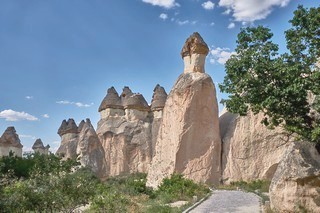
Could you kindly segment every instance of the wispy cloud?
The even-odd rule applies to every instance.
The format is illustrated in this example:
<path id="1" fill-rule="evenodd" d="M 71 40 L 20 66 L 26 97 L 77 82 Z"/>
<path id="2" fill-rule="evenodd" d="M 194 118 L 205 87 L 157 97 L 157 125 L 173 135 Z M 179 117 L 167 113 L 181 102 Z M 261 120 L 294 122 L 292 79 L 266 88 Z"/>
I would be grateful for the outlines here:
<path id="1" fill-rule="evenodd" d="M 228 27 L 226 28 L 231 29 L 235 27 L 235 23 L 231 22 L 228 26 Z"/>
<path id="2" fill-rule="evenodd" d="M 159 16 L 160 19 L 165 20 L 168 18 L 168 15 L 164 13 L 161 13 Z"/>
<path id="3" fill-rule="evenodd" d="M 191 24 L 189 25 L 194 25 L 199 21 L 193 20 L 195 21 L 185 20 L 182 21 L 178 19 L 177 18 L 176 23 L 181 26 L 184 25 Z"/>
<path id="4" fill-rule="evenodd" d="M 218 47 L 213 49 L 210 51 L 210 62 L 211 64 L 215 64 L 216 62 L 223 65 L 227 62 L 226 61 L 232 56 L 230 55 L 235 55 L 236 53 L 232 51 L 231 52 L 229 48 L 222 48 Z"/>
<path id="5" fill-rule="evenodd" d="M 0 112 L 0 118 L 4 118 L 7 121 L 17 121 L 22 120 L 35 121 L 39 120 L 38 118 L 25 112 L 18 112 L 11 109 L 7 109 L 9 110 L 4 110 Z"/>
<path id="6" fill-rule="evenodd" d="M 57 145 L 58 144 L 62 143 L 59 141 L 53 141 L 52 143 Z"/>
<path id="7" fill-rule="evenodd" d="M 42 117 L 46 118 L 50 118 L 51 117 L 47 114 L 43 114 Z"/>
<path id="8" fill-rule="evenodd" d="M 212 1 L 209 1 L 205 2 L 201 4 L 204 9 L 209 10 L 213 10 L 215 5 Z"/>
<path id="9" fill-rule="evenodd" d="M 228 14 L 232 13 L 232 15 L 235 19 L 235 21 L 243 22 L 241 21 L 252 22 L 258 20 L 265 19 L 272 11 L 274 7 L 283 7 L 287 6 L 290 1 L 291 0 L 274 0 L 270 1 L 262 0 L 254 0 L 256 1 L 250 0 L 220 0 L 219 2 L 219 6 L 227 8 L 226 9 L 226 11 L 222 14 Z"/>
<path id="10" fill-rule="evenodd" d="M 74 102 L 66 100 L 61 100 L 63 101 L 56 101 L 57 104 L 68 105 L 74 105 L 78 107 L 83 107 L 85 108 L 90 107 L 95 104 L 93 103 L 87 104 L 79 102 Z"/>
<path id="11" fill-rule="evenodd" d="M 216 23 L 212 22 L 211 21 L 210 26 L 214 26 L 215 24 Z"/>
<path id="12" fill-rule="evenodd" d="M 145 3 L 148 3 L 154 6 L 158 6 L 168 9 L 175 7 L 181 6 L 176 2 L 174 1 L 176 0 L 141 0 Z"/>
<path id="13" fill-rule="evenodd" d="M 34 96 L 25 96 L 25 98 L 29 100 L 34 98 L 32 97 Z"/>

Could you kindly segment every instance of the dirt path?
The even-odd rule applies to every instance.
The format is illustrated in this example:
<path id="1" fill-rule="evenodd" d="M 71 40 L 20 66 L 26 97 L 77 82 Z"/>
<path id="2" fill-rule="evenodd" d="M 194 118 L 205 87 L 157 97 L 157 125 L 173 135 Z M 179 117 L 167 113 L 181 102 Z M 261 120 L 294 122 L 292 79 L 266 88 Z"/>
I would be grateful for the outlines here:
<path id="1" fill-rule="evenodd" d="M 190 213 L 226 213 L 230 212 L 243 213 L 259 213 L 263 211 L 260 204 L 260 198 L 256 195 L 252 193 L 249 193 L 241 191 L 218 190 L 215 190 L 211 196 L 197 207 L 190 211 Z"/>

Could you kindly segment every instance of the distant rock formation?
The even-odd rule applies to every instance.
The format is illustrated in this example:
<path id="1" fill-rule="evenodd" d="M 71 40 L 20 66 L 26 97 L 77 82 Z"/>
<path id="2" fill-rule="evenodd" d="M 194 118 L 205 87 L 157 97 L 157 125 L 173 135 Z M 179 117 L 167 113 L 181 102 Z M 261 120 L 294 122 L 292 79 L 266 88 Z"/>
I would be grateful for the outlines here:
<path id="1" fill-rule="evenodd" d="M 71 159 L 76 158 L 77 156 L 78 135 L 79 131 L 77 126 L 74 120 L 70 118 L 68 121 L 64 120 L 63 120 L 61 125 L 59 129 L 58 128 L 58 133 L 61 138 L 61 142 L 60 146 L 57 151 L 56 154 L 66 159 L 70 158 Z"/>
<path id="2" fill-rule="evenodd" d="M 20 157 L 22 157 L 22 150 L 23 146 L 20 141 L 18 134 L 17 134 L 15 129 L 13 126 L 9 126 L 2 135 L 0 139 L 0 157 L 4 156 L 8 156 L 10 152 L 13 152 L 14 155 Z"/>
<path id="3" fill-rule="evenodd" d="M 116 91 L 112 86 L 108 91 L 99 108 L 101 118 L 98 124 L 97 133 L 104 149 L 105 153 L 105 159 L 108 165 L 108 174 L 111 176 L 140 172 L 147 172 L 153 155 L 154 149 L 152 141 L 154 137 L 158 132 L 159 122 L 161 119 L 163 106 L 166 99 L 166 93 L 163 88 L 157 85 L 154 91 L 154 95 L 155 99 L 150 108 L 143 96 L 140 94 L 133 93 L 129 87 L 124 87 L 120 97 Z"/>
<path id="4" fill-rule="evenodd" d="M 50 146 L 49 145 L 45 146 L 43 144 L 42 140 L 39 138 L 38 140 L 37 138 L 32 147 L 32 148 L 36 154 L 37 153 L 47 155 L 48 155 Z"/>
<path id="5" fill-rule="evenodd" d="M 296 143 L 291 143 L 278 166 L 271 183 L 269 192 L 272 209 L 278 212 L 320 212 L 320 156 L 314 146 L 314 144 L 302 142 L 294 142 Z"/>
<path id="6" fill-rule="evenodd" d="M 103 148 L 93 127 L 89 119 L 83 120 L 79 123 L 79 126 L 77 126 L 74 120 L 70 118 L 69 121 L 63 120 L 58 132 L 61 138 L 61 142 L 60 146 L 57 151 L 56 154 L 60 156 L 64 159 L 73 159 L 77 157 L 82 166 L 90 168 L 97 176 L 103 179 L 108 175 L 106 169 L 107 165 L 104 159 L 104 152 Z"/>
<path id="7" fill-rule="evenodd" d="M 86 118 L 86 121 L 81 121 L 78 128 L 79 128 L 79 136 L 77 150 L 78 159 L 82 166 L 85 166 L 89 168 L 99 177 L 103 179 L 108 176 L 107 165 L 104 157 L 105 155 L 104 150 L 100 142 L 97 134 L 92 125 L 90 120 Z"/>
<path id="8" fill-rule="evenodd" d="M 163 112 L 163 118 L 156 144 L 156 152 L 151 164 L 148 174 L 147 181 L 147 185 L 155 188 L 162 182 L 163 178 L 167 177 L 175 172 L 183 174 L 187 178 L 191 179 L 197 182 L 215 183 L 219 183 L 221 174 L 220 162 L 221 154 L 221 142 L 219 129 L 218 110 L 215 87 L 211 78 L 204 70 L 205 58 L 209 50 L 201 37 L 198 33 L 194 33 L 187 40 L 181 52 L 185 64 L 184 73 L 180 75 L 167 98 Z"/>
<path id="9" fill-rule="evenodd" d="M 264 117 L 262 113 L 255 115 L 250 111 L 247 116 L 238 116 L 224 110 L 219 118 L 222 143 L 222 178 L 224 183 L 229 183 L 233 181 L 249 181 L 259 179 L 264 179 L 271 180 L 283 155 L 290 143 L 290 137 L 279 127 L 273 129 L 269 129 L 263 124 L 261 122 Z"/>

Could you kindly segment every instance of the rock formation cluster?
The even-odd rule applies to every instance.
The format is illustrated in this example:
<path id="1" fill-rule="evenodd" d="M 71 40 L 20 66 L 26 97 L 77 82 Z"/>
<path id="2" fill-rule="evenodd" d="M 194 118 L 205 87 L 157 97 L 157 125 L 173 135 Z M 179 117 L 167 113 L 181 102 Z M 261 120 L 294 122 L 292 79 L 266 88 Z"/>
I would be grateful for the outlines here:
<path id="1" fill-rule="evenodd" d="M 4 156 L 8 156 L 11 151 L 15 156 L 22 157 L 22 150 L 23 146 L 20 141 L 18 134 L 16 132 L 15 128 L 11 126 L 7 128 L 0 138 L 0 157 Z"/>
<path id="2" fill-rule="evenodd" d="M 251 112 L 246 116 L 235 115 L 225 110 L 218 117 L 218 109 L 215 86 L 210 76 L 205 73 L 205 61 L 209 48 L 198 33 L 194 33 L 186 41 L 181 52 L 184 63 L 184 70 L 175 83 L 169 94 L 159 84 L 155 88 L 150 107 L 141 94 L 132 92 L 129 87 L 124 87 L 122 93 L 118 94 L 114 87 L 109 88 L 99 108 L 100 116 L 96 132 L 92 126 L 90 120 L 83 121 L 77 126 L 73 119 L 64 120 L 57 133 L 61 136 L 61 145 L 56 153 L 66 158 L 78 158 L 82 165 L 90 168 L 101 178 L 125 174 L 140 172 L 148 173 L 146 185 L 157 188 L 163 179 L 176 172 L 197 182 L 204 182 L 214 184 L 265 179 L 273 181 L 270 188 L 271 204 L 275 210 L 293 212 L 296 204 L 301 205 L 316 212 L 320 212 L 320 178 L 319 167 L 320 163 L 319 156 L 312 145 L 296 142 L 294 138 L 288 135 L 280 128 L 268 129 L 261 122 L 264 114 L 255 114 Z"/>

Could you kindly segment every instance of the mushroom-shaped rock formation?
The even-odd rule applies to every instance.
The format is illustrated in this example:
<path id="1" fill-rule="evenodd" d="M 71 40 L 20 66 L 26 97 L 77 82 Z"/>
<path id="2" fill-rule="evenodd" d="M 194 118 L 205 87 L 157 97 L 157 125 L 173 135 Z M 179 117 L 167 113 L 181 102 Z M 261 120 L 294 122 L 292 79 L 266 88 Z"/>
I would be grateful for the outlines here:
<path id="1" fill-rule="evenodd" d="M 74 120 L 75 119 L 70 118 L 68 121 L 64 120 L 63 120 L 61 125 L 59 129 L 58 130 L 58 134 L 61 136 L 68 133 L 78 133 L 78 128 Z"/>
<path id="2" fill-rule="evenodd" d="M 149 110 L 149 106 L 145 99 L 144 98 L 142 94 L 136 93 L 138 94 L 133 94 L 130 96 L 124 99 L 124 100 L 123 104 L 125 109 L 135 109 L 143 111 L 147 111 Z"/>
<path id="3" fill-rule="evenodd" d="M 220 162 L 221 158 L 221 141 L 219 128 L 218 111 L 218 106 L 216 96 L 215 86 L 210 76 L 204 72 L 204 63 L 208 48 L 198 33 L 195 33 L 188 38 L 182 52 L 182 54 L 185 64 L 185 69 L 183 74 L 181 74 L 169 94 L 164 107 L 162 115 L 162 122 L 157 137 L 155 148 L 155 153 L 150 166 L 147 178 L 147 185 L 152 187 L 157 188 L 164 178 L 168 177 L 174 173 L 178 173 L 183 174 L 186 178 L 191 179 L 197 182 L 204 182 L 218 184 L 220 180 L 221 176 Z"/>
<path id="4" fill-rule="evenodd" d="M 61 138 L 61 142 L 60 146 L 57 151 L 56 154 L 61 156 L 66 159 L 68 158 L 72 158 L 76 157 L 76 149 L 77 149 L 79 129 L 76 124 L 74 120 L 70 118 L 68 121 L 64 120 L 63 120 L 58 132 Z"/>
<path id="5" fill-rule="evenodd" d="M 161 110 L 164 108 L 167 97 L 167 93 L 166 93 L 165 89 L 158 84 L 157 84 L 153 91 L 154 91 L 151 104 L 151 109 L 152 111 Z"/>
<path id="6" fill-rule="evenodd" d="M 19 136 L 18 136 L 14 127 L 8 127 L 3 134 L 0 139 L 0 157 L 3 156 L 8 156 L 10 152 L 12 152 L 17 156 L 22 157 L 22 149 L 23 145 L 20 142 Z"/>
<path id="7" fill-rule="evenodd" d="M 123 107 L 121 103 L 121 100 L 117 92 L 114 87 L 112 87 L 107 90 L 107 94 L 101 103 L 98 111 L 100 112 L 108 108 L 119 109 L 123 109 Z M 131 91 L 129 88 L 128 89 Z"/>
<path id="8" fill-rule="evenodd" d="M 45 149 L 45 148 L 41 139 L 39 139 L 41 138 L 37 139 L 34 143 L 32 147 L 33 150 L 40 149 Z"/>
<path id="9" fill-rule="evenodd" d="M 209 51 L 209 49 L 207 45 L 202 38 L 199 33 L 195 32 L 187 39 L 182 49 L 181 54 L 182 57 L 184 61 L 184 73 L 193 72 L 200 72 L 204 73 L 205 71 L 204 69 L 205 59 Z"/>

